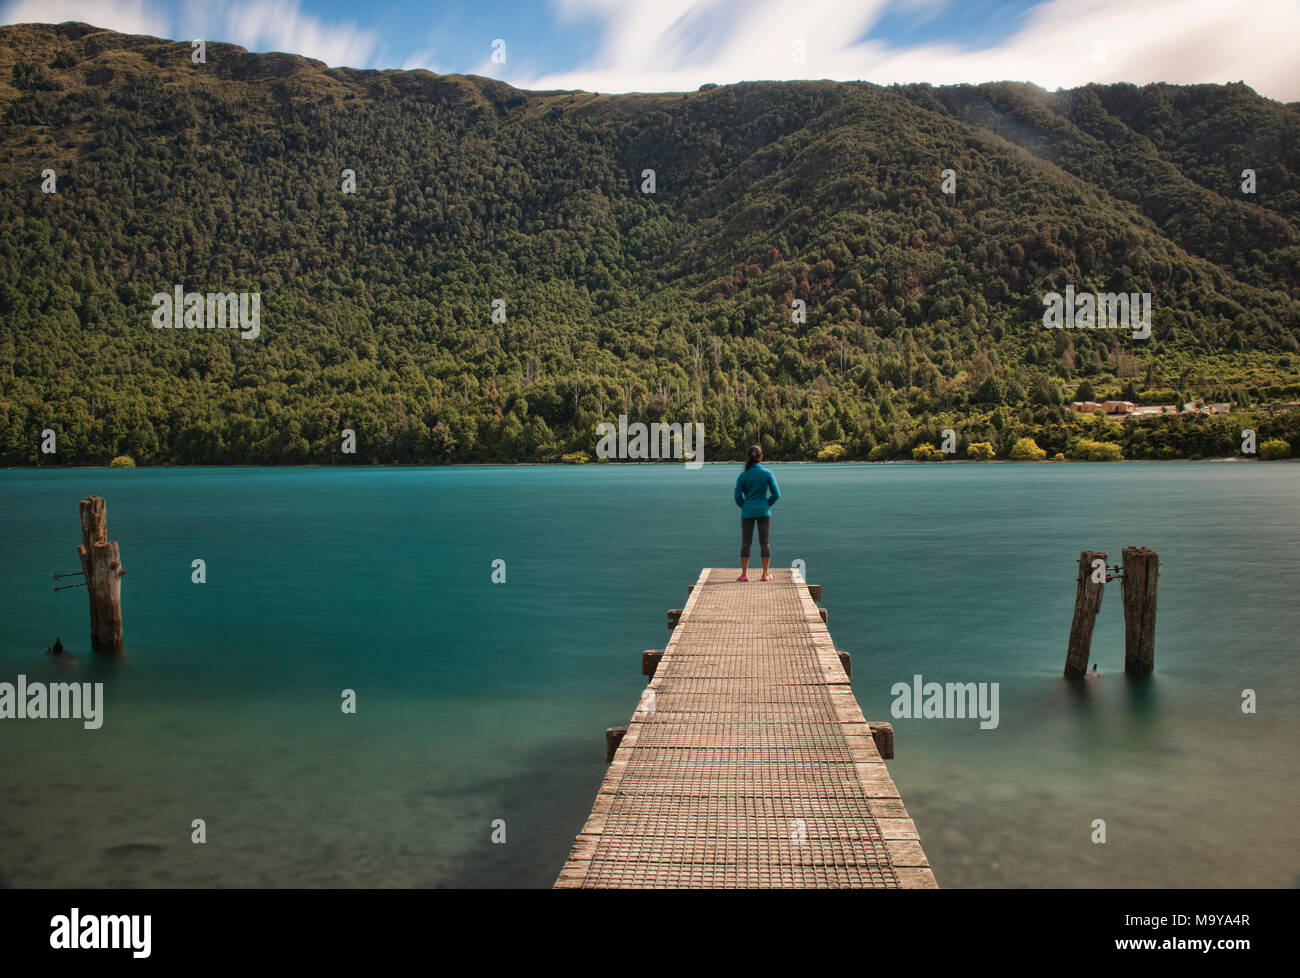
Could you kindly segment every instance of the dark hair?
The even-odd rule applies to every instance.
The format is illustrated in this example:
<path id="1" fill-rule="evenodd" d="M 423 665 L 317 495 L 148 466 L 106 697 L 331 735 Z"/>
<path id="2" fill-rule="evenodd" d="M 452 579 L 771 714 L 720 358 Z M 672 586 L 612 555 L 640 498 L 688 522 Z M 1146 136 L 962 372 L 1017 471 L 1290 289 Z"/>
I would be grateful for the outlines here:
<path id="1" fill-rule="evenodd" d="M 748 450 L 748 455 L 745 467 L 747 471 L 756 463 L 762 460 L 763 452 L 760 445 L 754 443 Z"/>

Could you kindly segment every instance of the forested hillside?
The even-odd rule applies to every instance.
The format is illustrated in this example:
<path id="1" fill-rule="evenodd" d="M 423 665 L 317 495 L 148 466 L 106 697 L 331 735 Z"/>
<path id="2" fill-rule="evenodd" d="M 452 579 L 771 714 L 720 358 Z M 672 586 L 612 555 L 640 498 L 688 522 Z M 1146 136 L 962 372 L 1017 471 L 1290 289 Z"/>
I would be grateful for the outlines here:
<path id="1" fill-rule="evenodd" d="M 1237 452 L 1243 423 L 1300 447 L 1300 414 L 1257 410 L 1300 394 L 1300 109 L 1258 97 L 1248 86 L 1095 86 L 1053 93 L 1016 83 L 940 87 L 811 82 L 707 86 L 693 93 L 634 95 L 520 91 L 486 78 L 332 68 L 304 58 L 208 42 L 206 64 L 192 64 L 190 43 L 116 34 L 81 24 L 0 27 L 0 464 L 103 464 L 118 454 L 149 464 L 529 461 L 595 449 L 595 424 L 617 418 L 705 423 L 707 459 L 733 458 L 760 436 L 773 458 L 811 458 L 835 444 L 850 458 L 904 458 L 951 426 L 961 444 L 989 441 L 1003 456 L 1026 435 L 1052 454 L 1085 437 L 1119 443 L 1126 457 L 1197 457 Z M 189 291 L 261 293 L 261 335 L 249 341 L 230 330 L 153 329 L 151 297 L 180 283 Z M 1151 339 L 1115 330 L 1064 331 L 1042 325 L 1044 293 L 1078 289 L 1152 293 Z M 1083 384 L 1097 399 L 1234 401 L 1244 412 L 1229 418 L 1182 415 L 1119 426 L 1065 409 Z M 339 451 L 344 427 L 357 432 L 356 455 Z M 58 433 L 57 454 L 39 452 L 45 428 Z M 941 191 L 941 171 L 956 171 L 956 194 Z M 356 194 L 341 191 L 343 169 L 355 170 Z M 1256 172 L 1256 193 L 1242 192 L 1243 169 Z M 57 175 L 57 193 L 42 192 L 44 170 Z M 806 322 L 791 321 L 796 299 L 806 303 Z"/>

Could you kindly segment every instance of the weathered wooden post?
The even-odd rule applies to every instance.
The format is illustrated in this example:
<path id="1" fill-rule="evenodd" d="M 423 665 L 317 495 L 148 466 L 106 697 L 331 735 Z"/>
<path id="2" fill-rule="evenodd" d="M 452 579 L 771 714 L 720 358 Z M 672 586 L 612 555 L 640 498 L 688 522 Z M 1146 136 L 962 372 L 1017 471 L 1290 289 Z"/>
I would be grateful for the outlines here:
<path id="1" fill-rule="evenodd" d="M 1122 552 L 1123 573 L 1122 594 L 1125 623 L 1125 673 L 1130 676 L 1139 677 L 1151 675 L 1154 668 L 1154 631 L 1157 601 L 1157 587 L 1159 572 L 1159 561 L 1157 553 L 1146 547 L 1125 547 Z"/>
<path id="2" fill-rule="evenodd" d="M 121 566 L 118 543 L 107 540 L 106 523 L 106 503 L 103 498 L 92 496 L 79 502 L 83 542 L 78 551 L 86 582 L 90 605 L 91 648 L 96 652 L 120 653 L 125 650 L 123 638 L 120 599 L 120 579 L 126 572 Z"/>
<path id="3" fill-rule="evenodd" d="M 651 649 L 642 651 L 642 672 L 645 677 L 653 678 L 663 654 L 664 649 Z"/>
<path id="4" fill-rule="evenodd" d="M 894 758 L 894 731 L 891 724 L 887 722 L 868 722 L 868 728 L 881 758 L 886 760 Z"/>
<path id="5" fill-rule="evenodd" d="M 1106 553 L 1085 550 L 1080 553 L 1078 571 L 1075 607 L 1068 642 L 1064 676 L 1069 677 L 1083 677 L 1086 673 L 1096 616 L 1101 604 L 1104 588 Z M 1093 563 L 1100 558 L 1103 566 L 1102 582 L 1093 580 Z"/>
<path id="6" fill-rule="evenodd" d="M 606 763 L 611 763 L 614 759 L 617 750 L 628 729 L 627 725 L 618 727 L 607 728 L 605 732 L 606 746 Z"/>

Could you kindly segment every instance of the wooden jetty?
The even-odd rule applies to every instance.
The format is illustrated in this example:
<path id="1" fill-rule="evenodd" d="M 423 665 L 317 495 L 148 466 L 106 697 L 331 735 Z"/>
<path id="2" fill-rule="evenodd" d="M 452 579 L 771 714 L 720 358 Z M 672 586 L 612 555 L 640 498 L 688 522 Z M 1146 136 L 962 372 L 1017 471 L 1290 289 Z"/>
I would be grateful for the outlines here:
<path id="1" fill-rule="evenodd" d="M 680 613 L 669 612 L 670 641 L 660 655 L 645 659 L 652 677 L 638 707 L 618 744 L 592 809 L 554 886 L 559 888 L 932 888 L 937 885 L 917 833 L 881 757 L 892 757 L 892 727 L 866 722 L 852 693 L 842 653 L 837 652 L 815 598 L 821 587 L 806 584 L 797 570 L 773 569 L 773 582 L 736 582 L 739 569 L 705 568 Z"/>

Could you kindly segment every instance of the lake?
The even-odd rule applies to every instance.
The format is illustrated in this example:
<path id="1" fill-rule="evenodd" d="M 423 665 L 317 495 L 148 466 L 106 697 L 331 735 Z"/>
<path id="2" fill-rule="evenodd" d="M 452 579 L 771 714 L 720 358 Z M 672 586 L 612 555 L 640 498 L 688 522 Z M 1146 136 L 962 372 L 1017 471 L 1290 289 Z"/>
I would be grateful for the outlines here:
<path id="1" fill-rule="evenodd" d="M 412 468 L 284 468 L 0 470 L 0 680 L 104 682 L 103 727 L 87 731 L 78 720 L 0 720 L 0 869 L 19 887 L 549 887 L 590 807 L 604 770 L 604 728 L 627 722 L 643 687 L 639 652 L 666 644 L 665 609 L 681 607 L 701 567 L 737 565 L 739 516 L 730 494 L 739 466 L 593 465 Z M 822 584 L 832 636 L 854 659 L 853 687 L 867 718 L 894 723 L 898 756 L 888 763 L 942 887 L 1292 887 L 1300 881 L 1299 784 L 1300 464 L 1273 463 L 772 465 L 783 492 L 773 517 L 774 564 L 803 560 L 808 581 Z M 1116 564 L 1125 545 L 1151 546 L 1162 558 L 1153 678 L 1132 682 L 1123 675 L 1123 624 L 1118 581 L 1107 587 L 1092 646 L 1102 677 L 1073 685 L 1061 679 L 1080 549 L 1105 550 Z M 85 589 L 53 592 L 51 574 L 77 570 L 78 500 L 93 493 L 107 498 L 109 538 L 121 543 L 126 656 L 115 662 L 90 653 Z M 977 720 L 893 719 L 891 686 L 920 674 L 925 681 L 999 683 L 999 725 L 982 730 Z M 71 666 L 42 654 L 57 635 L 79 660 Z M 343 689 L 356 691 L 356 714 L 340 710 Z M 191 843 L 193 820 L 205 820 L 206 844 Z M 1256 691 L 1257 713 L 1242 713 L 1245 689 Z M 205 561 L 206 583 L 192 583 L 194 560 Z M 1096 819 L 1105 820 L 1106 843 L 1092 842 Z M 494 561 L 504 561 L 505 583 L 493 583 Z M 491 841 L 503 819 L 506 843 Z"/>

